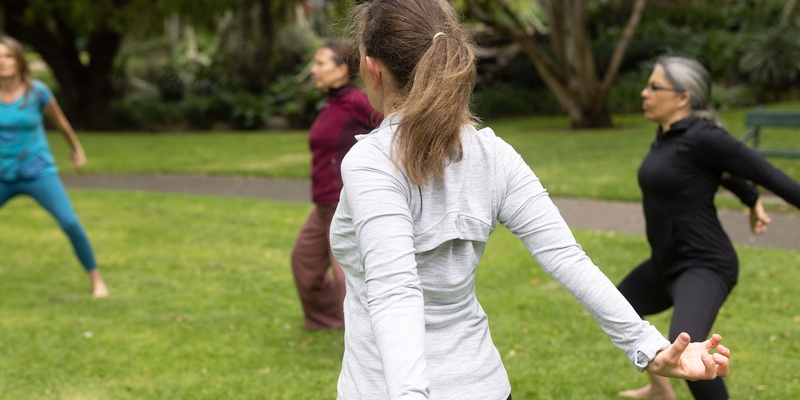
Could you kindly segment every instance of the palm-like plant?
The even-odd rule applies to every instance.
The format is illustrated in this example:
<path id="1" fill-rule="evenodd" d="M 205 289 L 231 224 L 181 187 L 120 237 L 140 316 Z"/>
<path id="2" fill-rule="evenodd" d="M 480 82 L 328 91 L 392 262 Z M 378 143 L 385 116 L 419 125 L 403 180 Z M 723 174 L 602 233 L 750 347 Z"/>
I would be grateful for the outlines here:
<path id="1" fill-rule="evenodd" d="M 739 62 L 739 69 L 748 75 L 751 83 L 770 89 L 785 87 L 797 82 L 800 77 L 800 34 L 796 26 L 777 26 L 765 29 L 755 34 L 745 45 L 744 52 Z"/>

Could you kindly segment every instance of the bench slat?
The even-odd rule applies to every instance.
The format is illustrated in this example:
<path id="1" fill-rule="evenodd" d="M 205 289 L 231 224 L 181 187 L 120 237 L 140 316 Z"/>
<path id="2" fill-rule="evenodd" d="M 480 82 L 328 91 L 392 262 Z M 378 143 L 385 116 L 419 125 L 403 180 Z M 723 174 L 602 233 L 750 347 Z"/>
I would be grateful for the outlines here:
<path id="1" fill-rule="evenodd" d="M 776 127 L 795 127 L 800 128 L 800 111 L 780 110 L 755 110 L 753 111 L 748 111 L 745 116 L 745 126 Z"/>
<path id="2" fill-rule="evenodd" d="M 760 128 L 784 127 L 800 129 L 800 111 L 788 110 L 772 110 L 756 109 L 747 111 L 745 115 L 745 125 L 752 128 L 740 138 L 744 142 L 752 141 L 752 146 L 764 157 L 773 157 L 800 158 L 800 149 L 796 150 L 782 149 L 769 149 L 759 148 L 760 136 Z"/>
<path id="3" fill-rule="evenodd" d="M 795 150 L 775 149 L 756 149 L 760 154 L 765 157 L 773 157 L 794 158 L 800 158 L 800 151 Z"/>

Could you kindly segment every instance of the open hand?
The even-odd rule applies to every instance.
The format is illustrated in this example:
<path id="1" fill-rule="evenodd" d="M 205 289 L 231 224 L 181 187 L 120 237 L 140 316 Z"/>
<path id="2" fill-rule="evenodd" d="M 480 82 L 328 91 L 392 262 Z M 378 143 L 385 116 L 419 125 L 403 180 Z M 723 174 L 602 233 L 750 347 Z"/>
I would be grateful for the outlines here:
<path id="1" fill-rule="evenodd" d="M 750 214 L 749 218 L 750 222 L 750 227 L 753 234 L 759 235 L 765 233 L 767 229 L 767 225 L 771 223 L 771 219 L 764 209 L 763 205 L 761 200 L 757 200 L 756 204 L 750 209 Z"/>
<path id="2" fill-rule="evenodd" d="M 699 380 L 710 380 L 720 376 L 727 376 L 729 372 L 729 364 L 730 350 L 720 344 L 721 336 L 714 333 L 711 338 L 703 342 L 696 342 L 692 343 L 689 334 L 684 332 L 680 334 L 674 343 L 657 353 L 655 357 L 646 368 L 648 372 L 658 375 L 694 381 Z M 716 353 L 710 355 L 709 350 L 716 348 Z"/>

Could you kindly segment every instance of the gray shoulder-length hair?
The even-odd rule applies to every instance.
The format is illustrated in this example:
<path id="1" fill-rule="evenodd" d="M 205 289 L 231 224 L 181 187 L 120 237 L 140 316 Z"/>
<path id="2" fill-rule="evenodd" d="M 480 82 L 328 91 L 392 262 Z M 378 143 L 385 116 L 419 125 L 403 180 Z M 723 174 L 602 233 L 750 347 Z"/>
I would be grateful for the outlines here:
<path id="1" fill-rule="evenodd" d="M 691 96 L 691 104 L 692 114 L 697 117 L 711 122 L 718 126 L 723 127 L 722 121 L 716 113 L 710 103 L 711 91 L 711 81 L 709 72 L 702 64 L 693 59 L 676 56 L 666 56 L 658 59 L 656 65 L 661 66 L 665 77 L 677 90 L 689 92 Z"/>

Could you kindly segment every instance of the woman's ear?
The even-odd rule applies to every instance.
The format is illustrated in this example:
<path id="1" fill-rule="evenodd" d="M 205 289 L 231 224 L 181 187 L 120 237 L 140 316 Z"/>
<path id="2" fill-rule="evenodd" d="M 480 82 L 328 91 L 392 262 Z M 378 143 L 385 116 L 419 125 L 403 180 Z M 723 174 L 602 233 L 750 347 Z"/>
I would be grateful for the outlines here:
<path id="1" fill-rule="evenodd" d="M 347 63 L 345 62 L 346 63 L 338 64 L 335 68 L 345 77 L 349 79 L 351 78 L 350 73 L 350 69 Z"/>
<path id="2" fill-rule="evenodd" d="M 382 74 L 382 66 L 379 61 L 369 56 L 365 56 L 365 71 L 369 79 L 365 80 L 365 84 L 369 85 L 372 90 L 376 89 L 381 82 Z"/>
<path id="3" fill-rule="evenodd" d="M 683 91 L 678 94 L 679 108 L 691 108 L 691 102 L 692 98 L 691 93 L 687 91 Z"/>

